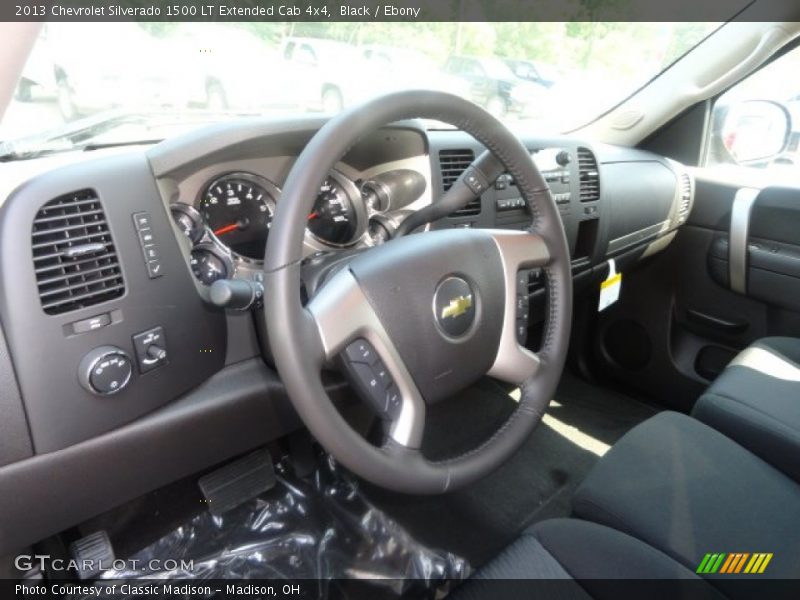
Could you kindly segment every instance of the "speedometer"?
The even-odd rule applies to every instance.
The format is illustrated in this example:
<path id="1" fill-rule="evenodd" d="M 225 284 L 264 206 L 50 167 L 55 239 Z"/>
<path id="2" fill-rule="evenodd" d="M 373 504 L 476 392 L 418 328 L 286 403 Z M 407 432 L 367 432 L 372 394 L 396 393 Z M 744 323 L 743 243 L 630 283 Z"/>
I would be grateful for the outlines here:
<path id="1" fill-rule="evenodd" d="M 278 189 L 266 180 L 248 173 L 231 173 L 216 180 L 209 185 L 200 200 L 199 211 L 208 227 L 221 244 L 242 257 L 259 260 L 263 258 L 268 235 L 272 222 Z"/>
<path id="2" fill-rule="evenodd" d="M 360 201 L 360 194 L 350 181 L 333 171 L 330 176 L 323 182 L 312 210 L 308 217 L 307 229 L 318 240 L 326 244 L 334 246 L 345 246 L 355 243 L 363 233 L 364 225 L 363 220 L 363 203 L 360 207 L 354 202 L 352 194 L 356 194 Z"/>

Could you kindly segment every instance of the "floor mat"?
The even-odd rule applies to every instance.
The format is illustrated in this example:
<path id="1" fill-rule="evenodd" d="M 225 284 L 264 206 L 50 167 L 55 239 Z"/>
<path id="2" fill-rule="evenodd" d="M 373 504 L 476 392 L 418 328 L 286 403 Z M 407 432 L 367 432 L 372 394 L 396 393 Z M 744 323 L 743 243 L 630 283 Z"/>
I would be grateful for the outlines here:
<path id="1" fill-rule="evenodd" d="M 499 470 L 468 488 L 441 496 L 425 497 L 401 495 L 364 484 L 364 490 L 369 498 L 404 526 L 421 542 L 442 547 L 468 559 L 472 565 L 478 567 L 486 562 L 517 537 L 520 531 L 532 523 L 549 518 L 569 516 L 572 493 L 606 449 L 634 425 L 655 414 L 655 409 L 617 392 L 589 384 L 566 372 L 544 421 L 516 454 Z M 516 404 L 507 390 L 487 378 L 455 398 L 430 408 L 423 451 L 430 458 L 446 458 L 474 447 L 489 437 L 514 409 Z"/>
<path id="2" fill-rule="evenodd" d="M 304 597 L 325 598 L 395 598 L 401 595 L 426 598 L 440 597 L 453 582 L 465 579 L 471 570 L 467 562 L 457 555 L 428 548 L 418 542 L 396 522 L 366 500 L 355 481 L 330 458 L 323 456 L 319 467 L 312 477 L 305 479 L 296 478 L 285 464 L 276 466 L 277 483 L 274 488 L 218 517 L 203 511 L 144 549 L 125 559 L 130 568 L 104 571 L 94 585 L 107 588 L 108 580 L 146 586 L 154 580 L 280 579 L 292 581 L 305 580 L 304 592 L 312 585 L 316 588 Z M 104 593 L 103 597 L 124 598 L 138 596 L 134 593 L 115 595 Z M 148 570 L 154 564 L 170 570 Z M 191 561 L 191 567 L 184 567 L 182 561 Z"/>

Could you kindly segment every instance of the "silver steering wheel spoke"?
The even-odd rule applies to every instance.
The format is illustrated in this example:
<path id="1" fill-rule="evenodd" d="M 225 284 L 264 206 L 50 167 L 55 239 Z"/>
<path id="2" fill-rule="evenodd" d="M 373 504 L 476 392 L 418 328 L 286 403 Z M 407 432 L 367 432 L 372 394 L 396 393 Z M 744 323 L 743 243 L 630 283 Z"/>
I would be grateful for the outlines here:
<path id="1" fill-rule="evenodd" d="M 416 449 L 421 443 L 425 419 L 425 403 L 410 373 L 364 292 L 349 269 L 343 269 L 327 282 L 307 304 L 306 309 L 313 319 L 319 335 L 325 359 L 329 362 L 347 349 L 348 345 L 359 340 L 367 340 L 388 372 L 399 395 L 399 406 L 391 402 L 388 408 L 392 415 L 388 436 L 399 445 Z"/>
<path id="2" fill-rule="evenodd" d="M 505 284 L 505 307 L 500 341 L 496 358 L 487 374 L 500 380 L 519 385 L 536 375 L 542 362 L 539 356 L 519 343 L 517 335 L 517 275 L 520 270 L 547 266 L 552 259 L 546 244 L 539 234 L 527 231 L 489 230 L 498 248 L 502 262 Z"/>

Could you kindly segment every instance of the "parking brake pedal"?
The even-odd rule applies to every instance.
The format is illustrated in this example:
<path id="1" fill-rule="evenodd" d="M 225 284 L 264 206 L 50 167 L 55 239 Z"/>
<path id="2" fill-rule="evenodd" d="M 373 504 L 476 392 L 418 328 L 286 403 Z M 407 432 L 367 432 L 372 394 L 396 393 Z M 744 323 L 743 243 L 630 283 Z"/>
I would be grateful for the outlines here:
<path id="1" fill-rule="evenodd" d="M 114 550 L 106 532 L 102 530 L 74 541 L 70 546 L 70 552 L 77 566 L 77 572 L 79 579 L 84 580 L 92 578 L 104 570 L 111 568 L 115 560 Z"/>
<path id="2" fill-rule="evenodd" d="M 219 516 L 272 488 L 276 482 L 271 455 L 267 449 L 261 449 L 201 477 L 198 483 L 208 505 L 209 512 L 215 516 Z"/>

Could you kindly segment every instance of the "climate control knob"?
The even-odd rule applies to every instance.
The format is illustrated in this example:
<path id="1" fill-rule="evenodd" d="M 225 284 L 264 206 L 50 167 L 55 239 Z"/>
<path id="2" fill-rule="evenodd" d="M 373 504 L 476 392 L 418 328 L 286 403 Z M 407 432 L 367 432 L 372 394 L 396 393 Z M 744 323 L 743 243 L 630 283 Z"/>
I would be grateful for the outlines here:
<path id="1" fill-rule="evenodd" d="M 79 380 L 82 386 L 92 393 L 99 395 L 108 395 L 116 393 L 123 389 L 129 382 L 132 375 L 133 367 L 131 359 L 122 349 L 112 346 L 102 346 L 90 351 L 82 360 L 79 366 Z"/>

